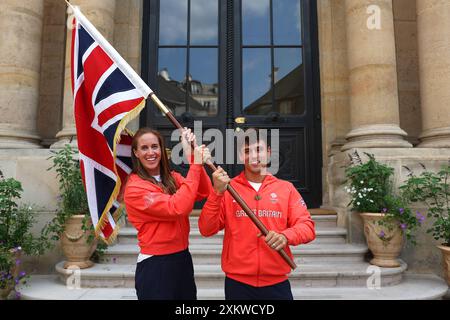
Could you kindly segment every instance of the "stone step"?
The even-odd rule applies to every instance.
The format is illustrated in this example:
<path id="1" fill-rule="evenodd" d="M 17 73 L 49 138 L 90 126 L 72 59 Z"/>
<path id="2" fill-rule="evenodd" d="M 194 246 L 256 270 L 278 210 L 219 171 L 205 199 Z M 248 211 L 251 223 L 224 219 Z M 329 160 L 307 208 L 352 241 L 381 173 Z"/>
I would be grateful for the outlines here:
<path id="1" fill-rule="evenodd" d="M 330 263 L 337 262 L 345 263 L 350 262 L 364 262 L 364 256 L 368 251 L 367 246 L 363 245 L 349 244 L 307 244 L 291 248 L 296 264 L 302 264 L 328 262 Z M 101 259 L 101 263 L 135 264 L 139 250 L 138 245 L 128 244 L 118 244 L 108 248 Z M 222 248 L 222 244 L 191 244 L 189 248 L 195 264 L 220 264 Z"/>
<path id="2" fill-rule="evenodd" d="M 320 243 L 341 244 L 346 243 L 347 231 L 345 228 L 323 228 L 316 230 L 316 239 L 312 243 L 322 244 Z M 209 237 L 203 237 L 198 229 L 192 229 L 190 232 L 190 244 L 222 244 L 224 231 L 221 231 L 216 235 Z M 125 227 L 120 230 L 117 240 L 117 244 L 137 244 L 137 230 L 131 227 Z"/>
<path id="3" fill-rule="evenodd" d="M 357 287 L 303 288 L 292 288 L 294 299 L 299 300 L 430 300 L 434 299 L 438 300 L 445 296 L 448 291 L 448 287 L 444 280 L 435 275 L 425 274 L 427 275 L 405 274 L 401 283 L 395 286 L 388 286 L 377 289 L 369 289 L 366 287 Z M 25 285 L 20 285 L 18 288 L 21 294 L 23 300 L 136 300 L 135 288 L 86 288 L 74 289 L 68 287 L 60 281 L 59 276 L 51 275 L 32 275 Z M 220 288 L 203 289 L 199 288 L 197 294 L 198 300 L 224 300 L 224 290 Z"/>
<path id="4" fill-rule="evenodd" d="M 329 264 L 311 265 L 301 265 L 289 275 L 292 288 L 321 287 L 362 287 L 367 286 L 368 279 L 375 273 L 370 264 L 366 263 L 343 264 Z M 61 262 L 56 265 L 56 270 L 60 276 L 62 283 L 69 283 L 66 281 L 73 281 L 74 276 L 79 275 L 80 282 L 79 283 L 82 288 L 95 288 L 105 287 L 118 288 L 123 287 L 134 288 L 135 265 L 101 264 L 97 264 L 90 268 L 75 271 L 62 268 L 65 262 Z M 216 265 L 194 265 L 194 271 L 197 287 L 200 289 L 219 288 L 223 289 L 225 276 L 220 266 Z M 380 276 L 381 286 L 398 285 L 402 280 L 402 276 L 407 267 L 403 261 L 401 266 L 397 268 L 380 268 L 376 270 Z"/>

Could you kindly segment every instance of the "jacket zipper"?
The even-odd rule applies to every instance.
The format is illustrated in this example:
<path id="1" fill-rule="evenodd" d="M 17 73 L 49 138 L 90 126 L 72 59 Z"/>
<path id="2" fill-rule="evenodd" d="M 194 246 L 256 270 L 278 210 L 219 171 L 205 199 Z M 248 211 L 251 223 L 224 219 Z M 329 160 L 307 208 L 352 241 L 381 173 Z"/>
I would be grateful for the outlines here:
<path id="1" fill-rule="evenodd" d="M 256 238 L 257 244 L 257 249 L 258 263 L 256 279 L 257 287 L 259 286 L 259 282 L 260 266 L 260 238 L 258 237 Z M 256 210 L 255 214 L 256 216 L 258 215 L 259 205 L 259 200 L 257 200 L 256 203 Z M 259 192 L 260 191 L 256 192 L 256 193 L 259 198 Z M 259 232 L 259 229 L 258 230 Z"/>
<path id="2" fill-rule="evenodd" d="M 257 254 L 258 260 L 257 258 L 258 263 L 257 267 L 256 282 L 257 286 L 259 286 L 259 279 L 261 266 L 260 265 L 260 260 L 261 262 L 260 255 L 260 242 L 258 237 L 256 238 L 257 244 Z M 262 190 L 264 185 L 264 180 L 259 190 L 257 192 L 248 182 L 249 187 L 254 191 L 256 192 L 256 198 L 257 196 L 259 200 L 256 200 L 256 210 L 255 214 L 257 217 L 259 208 L 259 202 L 260 198 L 259 194 Z M 258 231 L 259 233 L 259 228 Z"/>
<path id="3" fill-rule="evenodd" d="M 261 266 L 260 247 L 260 242 L 261 242 L 257 236 L 257 248 L 258 262 L 257 275 L 256 280 L 258 288 L 259 287 L 259 283 Z M 264 180 L 259 189 L 256 193 L 256 195 L 258 198 L 258 200 L 256 202 L 256 210 L 255 215 L 258 216 L 259 204 L 261 198 L 260 194 L 264 186 Z"/>

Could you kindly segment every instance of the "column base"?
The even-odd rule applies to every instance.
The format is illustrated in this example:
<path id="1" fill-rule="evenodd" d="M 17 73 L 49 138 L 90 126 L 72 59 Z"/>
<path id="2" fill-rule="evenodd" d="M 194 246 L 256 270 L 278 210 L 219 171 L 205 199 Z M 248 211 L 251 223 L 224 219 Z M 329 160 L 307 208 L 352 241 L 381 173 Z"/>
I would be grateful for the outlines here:
<path id="1" fill-rule="evenodd" d="M 50 147 L 50 149 L 63 149 L 66 144 L 70 144 L 73 148 L 78 149 L 76 130 L 74 127 L 68 127 L 70 128 L 66 128 L 61 131 L 56 135 L 57 141 L 53 143 Z"/>
<path id="2" fill-rule="evenodd" d="M 404 139 L 408 134 L 397 125 L 383 124 L 380 125 L 372 125 L 362 126 L 351 131 L 346 137 L 348 141 L 341 149 L 342 152 L 353 148 L 411 148 L 413 145 Z"/>
<path id="3" fill-rule="evenodd" d="M 0 149 L 29 149 L 44 148 L 40 144 L 40 140 L 39 136 L 31 134 L 19 132 L 13 132 L 2 130 L 0 130 Z"/>
<path id="4" fill-rule="evenodd" d="M 57 140 L 55 139 L 42 139 L 41 144 L 44 148 L 50 148 L 51 145 L 57 142 Z"/>
<path id="5" fill-rule="evenodd" d="M 70 144 L 72 148 L 77 149 L 78 149 L 78 146 L 77 139 L 74 135 L 74 137 L 67 137 L 60 139 L 54 143 L 50 146 L 50 149 L 63 149 L 66 144 Z"/>
<path id="6" fill-rule="evenodd" d="M 421 148 L 450 148 L 450 127 L 445 127 L 443 128 L 430 129 L 423 132 L 419 137 L 421 143 L 416 147 Z"/>
<path id="7" fill-rule="evenodd" d="M 328 157 L 330 157 L 335 155 L 341 152 L 341 148 L 345 145 L 346 141 L 345 138 L 337 138 L 331 143 L 331 147 L 328 153 Z"/>

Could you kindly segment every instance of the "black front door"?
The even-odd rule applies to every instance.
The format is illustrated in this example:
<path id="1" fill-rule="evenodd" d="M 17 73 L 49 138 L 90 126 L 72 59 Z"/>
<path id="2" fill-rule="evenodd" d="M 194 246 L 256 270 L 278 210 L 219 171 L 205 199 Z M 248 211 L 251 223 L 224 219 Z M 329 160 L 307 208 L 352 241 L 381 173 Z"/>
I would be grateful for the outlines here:
<path id="1" fill-rule="evenodd" d="M 144 18 L 142 64 L 142 76 L 156 94 L 173 112 L 182 125 L 193 127 L 195 121 L 201 121 L 203 132 L 216 128 L 225 137 L 225 129 L 254 127 L 279 130 L 279 155 L 280 163 L 277 177 L 291 181 L 301 193 L 309 207 L 319 207 L 321 203 L 321 176 L 322 158 L 318 67 L 316 1 L 304 0 L 149 0 L 144 2 Z M 173 127 L 149 101 L 141 116 L 141 126 L 152 126 L 164 133 L 167 143 L 172 147 L 176 142 L 170 140 Z M 236 175 L 243 167 L 219 163 L 232 175 Z M 183 166 L 177 170 L 186 171 Z M 210 143 L 206 137 L 204 143 Z"/>

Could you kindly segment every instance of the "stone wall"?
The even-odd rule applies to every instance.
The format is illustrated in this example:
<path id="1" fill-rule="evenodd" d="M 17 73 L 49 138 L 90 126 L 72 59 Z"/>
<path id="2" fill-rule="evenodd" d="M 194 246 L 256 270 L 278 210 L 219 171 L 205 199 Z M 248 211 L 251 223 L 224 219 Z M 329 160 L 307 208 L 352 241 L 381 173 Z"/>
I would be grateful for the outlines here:
<path id="1" fill-rule="evenodd" d="M 12 177 L 21 182 L 23 190 L 22 198 L 20 204 L 31 206 L 36 213 L 37 222 L 32 231 L 34 235 L 39 235 L 44 225 L 54 217 L 57 209 L 57 198 L 59 193 L 56 175 L 55 171 L 46 171 L 52 164 L 48 158 L 52 155 L 48 149 L 28 150 L 4 150 L 0 149 L 0 169 L 6 177 Z M 42 274 L 50 273 L 54 272 L 54 267 L 56 263 L 62 260 L 62 254 L 58 244 L 54 250 L 39 258 L 24 258 L 27 271 Z"/>

